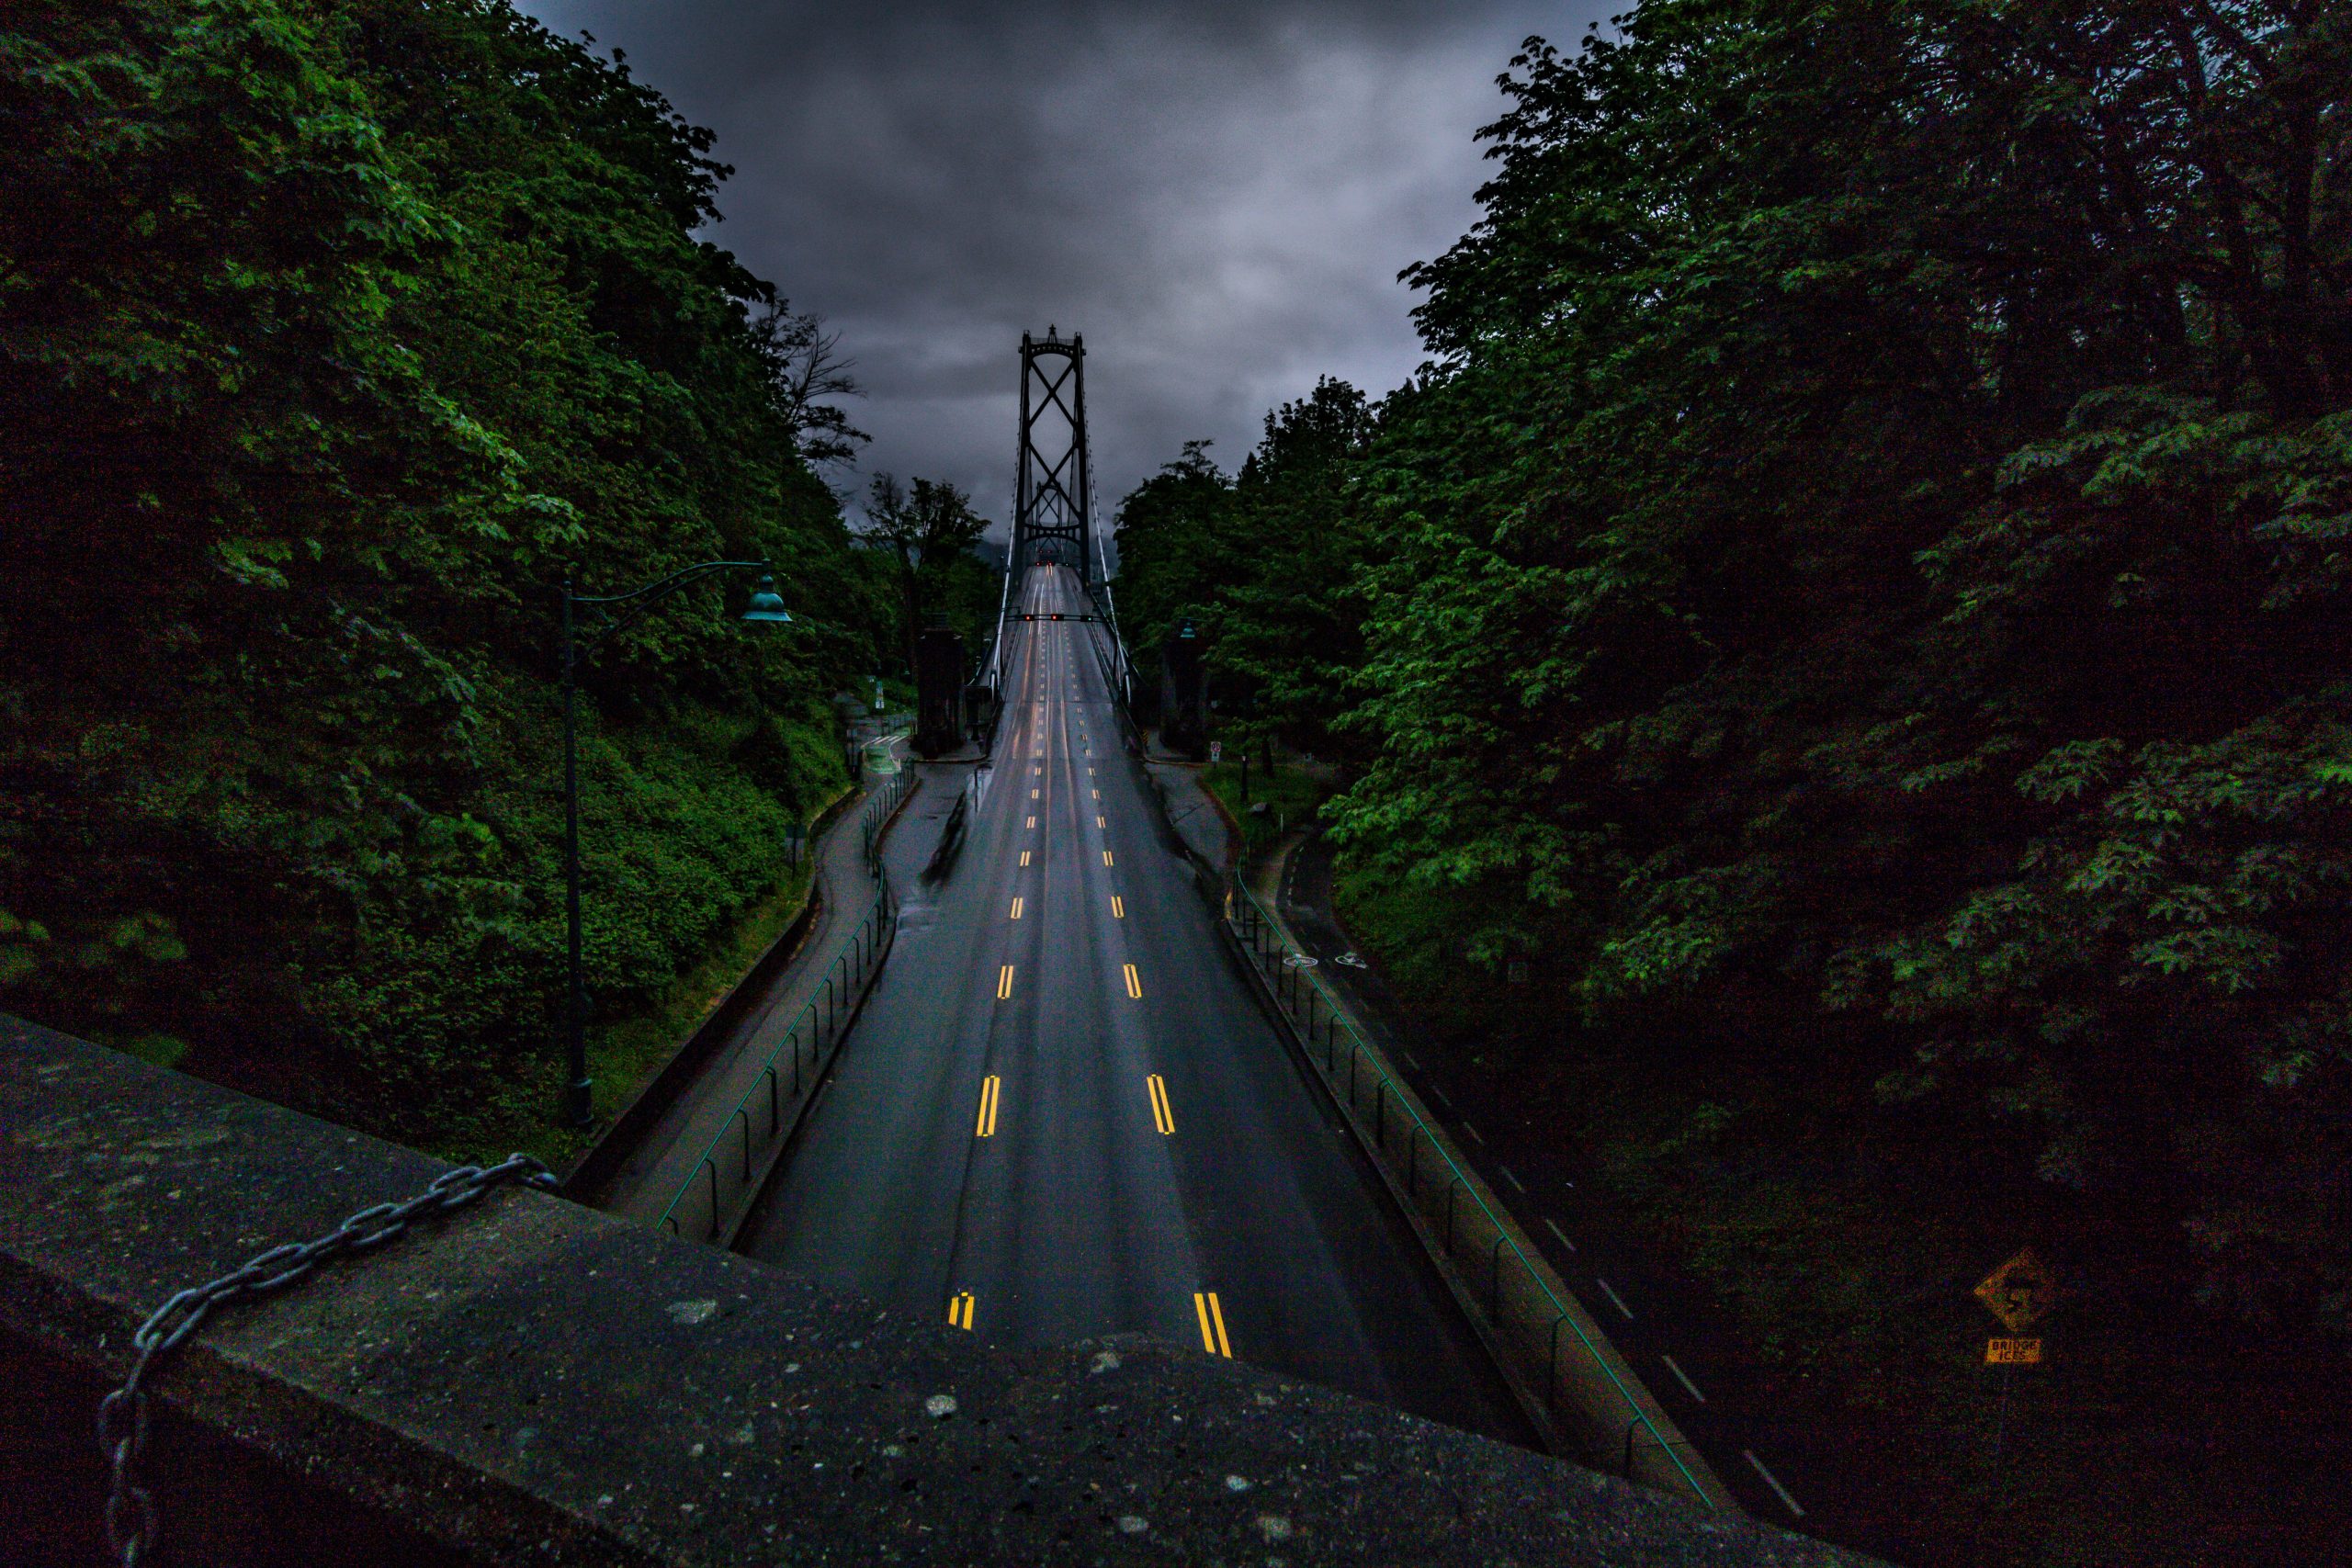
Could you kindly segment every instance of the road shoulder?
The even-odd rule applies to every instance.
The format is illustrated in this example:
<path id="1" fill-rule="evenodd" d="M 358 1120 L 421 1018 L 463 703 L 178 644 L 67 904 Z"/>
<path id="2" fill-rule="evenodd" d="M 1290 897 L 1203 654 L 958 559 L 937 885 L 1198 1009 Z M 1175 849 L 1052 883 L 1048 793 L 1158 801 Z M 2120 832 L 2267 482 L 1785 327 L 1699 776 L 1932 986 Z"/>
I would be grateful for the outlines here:
<path id="1" fill-rule="evenodd" d="M 1317 1069 L 1519 1391 L 1530 1415 L 1560 1443 L 1638 1479 L 1732 1515 L 1741 1511 L 1731 1493 L 1549 1262 L 1438 1116 L 1430 1112 L 1340 996 L 1317 982 L 1319 965 L 1277 913 L 1293 840 L 1250 868 L 1236 924 L 1252 927 L 1245 940 L 1282 1008 L 1298 1025 L 1306 1056 Z"/>

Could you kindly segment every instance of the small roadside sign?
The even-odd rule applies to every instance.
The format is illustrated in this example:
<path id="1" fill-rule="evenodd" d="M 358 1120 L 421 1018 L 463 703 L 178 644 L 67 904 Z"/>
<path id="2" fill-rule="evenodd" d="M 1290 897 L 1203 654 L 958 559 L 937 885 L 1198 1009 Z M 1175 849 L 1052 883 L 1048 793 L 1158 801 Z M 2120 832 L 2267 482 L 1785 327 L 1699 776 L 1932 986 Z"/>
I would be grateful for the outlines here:
<path id="1" fill-rule="evenodd" d="M 2042 1341 L 2038 1337 L 2019 1337 L 2047 1312 L 2056 1294 L 2055 1279 L 2029 1247 L 2004 1262 L 1976 1286 L 1973 1292 L 2000 1321 L 2012 1337 L 1989 1338 L 1985 1362 L 2001 1367 L 2000 1393 L 1990 1451 L 1998 1460 L 2003 1450 L 2013 1369 L 2020 1365 L 2040 1365 L 2042 1360 Z"/>
<path id="2" fill-rule="evenodd" d="M 1222 742 L 1213 740 L 1210 744 L 1210 760 L 1212 763 L 1221 762 L 1222 757 Z"/>
<path id="3" fill-rule="evenodd" d="M 1974 1288 L 1974 1293 L 2012 1334 L 2021 1333 L 2042 1316 L 2056 1296 L 2056 1283 L 2054 1278 L 2028 1247 L 2004 1262 Z"/>

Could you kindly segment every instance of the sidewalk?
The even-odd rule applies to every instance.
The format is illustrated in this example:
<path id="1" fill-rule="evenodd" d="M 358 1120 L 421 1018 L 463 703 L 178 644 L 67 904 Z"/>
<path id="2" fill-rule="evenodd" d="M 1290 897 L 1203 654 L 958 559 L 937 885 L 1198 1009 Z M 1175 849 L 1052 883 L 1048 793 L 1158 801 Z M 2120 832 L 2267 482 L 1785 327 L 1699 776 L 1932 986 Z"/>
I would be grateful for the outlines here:
<path id="1" fill-rule="evenodd" d="M 877 769 L 865 774 L 865 790 L 842 810 L 813 849 L 817 861 L 811 893 L 816 914 L 764 994 L 752 1002 L 730 1038 L 722 1043 L 690 1089 L 681 1095 L 605 1185 L 597 1204 L 611 1213 L 649 1224 L 657 1222 L 764 1070 L 764 1063 L 808 1001 L 820 992 L 835 951 L 866 914 L 878 890 L 865 863 L 861 825 L 866 798 L 886 773 Z"/>
<path id="2" fill-rule="evenodd" d="M 1164 796 L 1169 823 L 1194 856 L 1215 869 L 1232 869 L 1236 840 L 1227 826 L 1221 807 L 1201 782 L 1200 766 L 1170 760 L 1166 753 L 1155 750 L 1145 757 L 1144 769 Z"/>

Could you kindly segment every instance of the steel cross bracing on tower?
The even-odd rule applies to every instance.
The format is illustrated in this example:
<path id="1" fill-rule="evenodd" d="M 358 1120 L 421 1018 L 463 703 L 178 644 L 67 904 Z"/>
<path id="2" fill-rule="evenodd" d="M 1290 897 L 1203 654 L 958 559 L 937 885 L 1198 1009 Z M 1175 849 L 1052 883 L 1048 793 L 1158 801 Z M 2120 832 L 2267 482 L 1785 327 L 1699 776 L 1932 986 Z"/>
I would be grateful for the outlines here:
<path id="1" fill-rule="evenodd" d="M 1091 494 L 1084 402 L 1082 335 L 1064 341 L 1050 325 L 1046 340 L 1036 340 L 1024 333 L 1022 342 L 1021 423 L 1015 525 L 1011 568 L 1015 578 L 1046 558 L 1074 569 L 1083 581 L 1094 581 L 1096 562 L 1091 536 Z"/>

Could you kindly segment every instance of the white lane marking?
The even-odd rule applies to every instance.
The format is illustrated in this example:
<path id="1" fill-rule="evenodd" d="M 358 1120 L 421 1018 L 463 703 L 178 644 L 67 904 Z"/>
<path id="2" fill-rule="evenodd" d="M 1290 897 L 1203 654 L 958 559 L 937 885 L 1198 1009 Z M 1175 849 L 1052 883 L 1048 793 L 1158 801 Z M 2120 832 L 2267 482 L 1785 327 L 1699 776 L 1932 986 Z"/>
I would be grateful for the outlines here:
<path id="1" fill-rule="evenodd" d="M 1606 1280 L 1596 1275 L 1596 1281 L 1618 1310 L 1630 1321 L 1634 1320 L 1634 1314 Z"/>
<path id="2" fill-rule="evenodd" d="M 1577 1250 L 1575 1245 L 1553 1220 L 1546 1216 L 1544 1223 L 1564 1247 L 1572 1254 Z"/>
<path id="3" fill-rule="evenodd" d="M 1507 1165 L 1501 1165 L 1498 1161 L 1498 1168 L 1502 1176 L 1521 1193 L 1525 1194 L 1528 1190 L 1524 1184 Z"/>
<path id="4" fill-rule="evenodd" d="M 1696 1402 L 1702 1404 L 1706 1403 L 1705 1397 L 1689 1376 L 1669 1355 L 1661 1354 L 1660 1359 Z"/>
<path id="5" fill-rule="evenodd" d="M 1743 1456 L 1785 1504 L 1794 1517 L 1803 1517 L 1805 1511 L 1751 1450 L 1743 1450 Z"/>
<path id="6" fill-rule="evenodd" d="M 1460 1124 L 1464 1132 L 1473 1139 L 1482 1145 L 1487 1142 L 1484 1137 L 1468 1120 L 1464 1120 Z"/>
<path id="7" fill-rule="evenodd" d="M 1430 1085 L 1430 1090 L 1431 1097 L 1450 1111 L 1453 1109 L 1450 1100 L 1445 1095 L 1442 1090 L 1434 1085 Z"/>
<path id="8" fill-rule="evenodd" d="M 1417 1071 L 1421 1070 L 1421 1066 L 1409 1051 L 1403 1050 L 1400 1046 L 1399 1055 L 1409 1066 Z"/>

